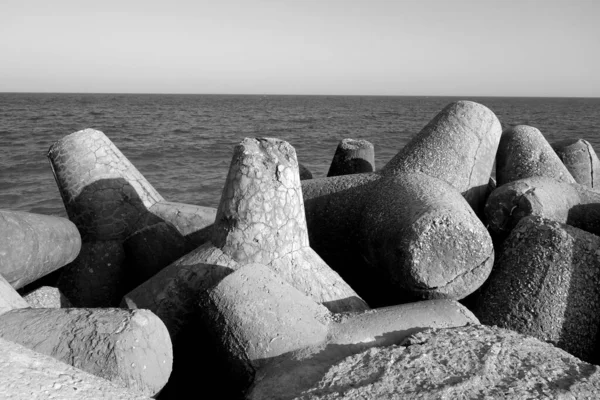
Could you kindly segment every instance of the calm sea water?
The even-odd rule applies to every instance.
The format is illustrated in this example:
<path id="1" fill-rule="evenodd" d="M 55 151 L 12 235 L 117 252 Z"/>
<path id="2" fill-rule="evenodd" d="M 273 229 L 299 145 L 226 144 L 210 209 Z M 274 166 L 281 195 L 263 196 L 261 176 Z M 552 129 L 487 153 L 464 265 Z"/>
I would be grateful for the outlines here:
<path id="1" fill-rule="evenodd" d="M 330 96 L 164 95 L 96 94 L 24 94 L 0 93 L 0 208 L 54 215 L 66 216 L 46 155 L 51 144 L 68 134 L 86 128 L 102 130 L 167 200 L 213 207 L 217 206 L 232 155 L 233 146 L 246 137 L 277 137 L 288 141 L 295 147 L 299 161 L 309 168 L 315 177 L 325 176 L 338 143 L 343 138 L 367 139 L 375 145 L 377 169 L 381 167 L 394 155 L 448 103 L 460 99 L 476 101 L 492 109 L 503 123 L 532 125 L 541 130 L 550 142 L 566 138 L 584 138 L 600 150 L 600 99 L 548 98 L 398 97 Z"/>

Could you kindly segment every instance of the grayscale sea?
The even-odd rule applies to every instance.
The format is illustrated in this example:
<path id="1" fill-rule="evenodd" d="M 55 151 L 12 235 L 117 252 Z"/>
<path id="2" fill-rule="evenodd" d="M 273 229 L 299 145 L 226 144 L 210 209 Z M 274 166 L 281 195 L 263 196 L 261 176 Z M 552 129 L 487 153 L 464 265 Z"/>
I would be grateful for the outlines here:
<path id="1" fill-rule="evenodd" d="M 566 138 L 583 138 L 592 143 L 596 151 L 600 151 L 600 98 L 412 97 L 344 96 L 218 95 L 54 94 L 0 93 L 0 209 L 18 210 L 51 215 L 66 216 L 46 155 L 52 143 L 73 132 L 87 128 L 102 130 L 167 200 L 213 207 L 217 207 L 231 159 L 233 147 L 245 137 L 276 137 L 286 140 L 295 147 L 299 161 L 311 170 L 315 177 L 325 177 L 338 142 L 344 138 L 366 139 L 375 145 L 376 168 L 381 167 L 392 157 L 446 105 L 455 100 L 472 100 L 488 106 L 504 124 L 527 124 L 538 128 L 551 143 Z"/>

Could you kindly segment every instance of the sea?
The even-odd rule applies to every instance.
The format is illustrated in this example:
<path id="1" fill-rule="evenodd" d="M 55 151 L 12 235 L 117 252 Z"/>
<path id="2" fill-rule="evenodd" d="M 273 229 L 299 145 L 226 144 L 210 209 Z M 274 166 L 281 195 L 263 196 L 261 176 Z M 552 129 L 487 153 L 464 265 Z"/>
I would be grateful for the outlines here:
<path id="1" fill-rule="evenodd" d="M 316 177 L 325 177 L 339 141 L 345 138 L 364 139 L 374 144 L 377 168 L 381 168 L 446 105 L 456 100 L 471 100 L 488 106 L 505 125 L 526 124 L 540 129 L 550 143 L 567 138 L 580 138 L 588 140 L 596 150 L 600 149 L 600 98 L 448 97 L 376 96 L 220 95 L 0 93 L 0 209 L 21 211 L 60 216 L 67 216 L 47 158 L 48 147 L 65 136 L 82 129 L 93 128 L 104 132 L 166 200 L 212 207 L 218 206 L 234 146 L 246 137 L 274 137 L 288 141 L 295 148 L 299 162 L 306 166 Z"/>

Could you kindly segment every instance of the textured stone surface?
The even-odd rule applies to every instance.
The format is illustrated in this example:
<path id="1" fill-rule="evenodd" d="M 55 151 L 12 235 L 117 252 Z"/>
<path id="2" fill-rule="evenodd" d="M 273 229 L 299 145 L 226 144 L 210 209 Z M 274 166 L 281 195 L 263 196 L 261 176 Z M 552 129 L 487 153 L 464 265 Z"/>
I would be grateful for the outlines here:
<path id="1" fill-rule="evenodd" d="M 129 235 L 147 209 L 156 203 L 164 200 L 162 197 L 110 140 L 102 132 L 91 129 L 87 129 L 69 135 L 52 145 L 48 154 L 57 184 L 70 220 L 76 224 L 84 240 L 106 240 L 123 239 Z"/>
<path id="2" fill-rule="evenodd" d="M 125 252 L 121 241 L 103 241 L 83 243 L 80 253 L 76 259 L 64 268 L 56 285 L 75 307 L 114 307 L 118 305 L 120 300 L 127 290 L 127 280 L 123 266 L 125 259 Z"/>
<path id="3" fill-rule="evenodd" d="M 320 303 L 326 304 L 332 311 L 356 311 L 368 308 L 355 292 L 309 248 L 309 242 L 295 151 L 287 142 L 276 139 L 265 138 L 251 139 L 247 138 L 235 147 L 231 165 L 222 196 L 213 230 L 212 244 L 240 264 L 259 263 L 274 267 L 292 285 Z"/>
<path id="4" fill-rule="evenodd" d="M 168 380 L 172 365 L 172 350 L 169 335 L 163 323 L 157 317 L 147 310 L 96 309 L 24 309 L 10 311 L 0 316 L 0 337 L 20 344 L 35 351 L 55 358 L 87 372 L 109 380 L 119 386 L 133 389 L 149 396 L 158 393 Z"/>
<path id="5" fill-rule="evenodd" d="M 257 372 L 255 387 L 250 398 L 292 398 L 294 394 L 301 393 L 305 388 L 318 383 L 327 369 L 348 357 L 376 346 L 387 346 L 400 343 L 410 335 L 430 328 L 442 328 L 462 326 L 479 323 L 473 314 L 457 302 L 449 300 L 431 300 L 367 311 L 359 314 L 338 315 L 330 326 L 327 343 L 287 354 L 274 360 L 269 364 Z"/>
<path id="6" fill-rule="evenodd" d="M 380 172 L 384 175 L 394 175 L 410 172 L 421 172 L 447 182 L 462 194 L 477 213 L 483 207 L 486 188 L 491 174 L 502 131 L 500 122 L 492 111 L 480 104 L 469 101 L 458 101 L 448 105 L 439 113 L 393 158 L 386 165 Z"/>
<path id="7" fill-rule="evenodd" d="M 562 182 L 574 183 L 575 181 L 565 166 L 539 130 L 533 127 L 525 125 L 518 125 L 509 128 L 503 132 L 496 158 L 496 176 L 498 186 L 521 179 L 537 176 L 549 177 Z"/>
<path id="8" fill-rule="evenodd" d="M 173 224 L 165 222 L 159 222 L 140 229 L 126 239 L 123 243 L 126 259 L 126 273 L 129 283 L 132 287 L 136 287 L 150 278 L 162 269 L 185 254 L 185 240 L 183 236 Z"/>
<path id="9" fill-rule="evenodd" d="M 174 225 L 182 235 L 186 236 L 198 231 L 210 225 L 214 222 L 216 214 L 216 209 L 211 207 L 206 207 L 175 202 L 161 201 L 149 208 L 150 212 L 164 220 Z"/>
<path id="10" fill-rule="evenodd" d="M 581 139 L 568 139 L 551 144 L 554 150 L 577 183 L 593 188 L 597 186 L 600 175 L 600 162 L 592 146 L 588 141 Z"/>
<path id="11" fill-rule="evenodd" d="M 506 241 L 503 252 L 481 294 L 474 312 L 482 323 L 504 327 L 545 340 L 587 361 L 598 361 L 596 354 L 598 330 L 600 325 L 600 237 L 570 226 L 537 217 L 526 217 L 519 222 Z"/>
<path id="12" fill-rule="evenodd" d="M 600 194 L 586 186 L 575 183 L 567 183 L 544 177 L 532 177 L 508 183 L 497 189 L 491 194 L 486 204 L 485 211 L 490 231 L 502 235 L 508 234 L 521 219 L 530 215 L 543 217 L 577 227 L 595 234 L 600 234 Z"/>
<path id="13" fill-rule="evenodd" d="M 313 179 L 313 175 L 311 171 L 305 166 L 303 164 L 299 163 L 298 166 L 300 178 L 300 180 L 308 180 Z"/>
<path id="14" fill-rule="evenodd" d="M 487 231 L 463 197 L 452 187 L 444 182 L 420 173 L 412 173 L 381 179 L 373 189 L 378 195 L 373 197 L 364 208 L 360 226 L 364 237 L 358 244 L 361 248 L 363 256 L 373 268 L 381 268 L 400 296 L 410 299 L 445 298 L 461 299 L 474 291 L 483 283 L 490 273 L 494 259 L 493 243 Z"/>
<path id="15" fill-rule="evenodd" d="M 65 218 L 23 212 L 0 210 L 0 268 L 0 273 L 14 288 L 18 289 L 55 270 L 74 260 L 81 248 L 81 237 L 75 225 Z"/>
<path id="16" fill-rule="evenodd" d="M 133 309 L 148 309 L 157 315 L 165 324 L 174 341 L 196 308 L 198 300 L 198 294 L 220 282 L 224 277 L 238 268 L 238 264 L 209 243 L 186 255 L 162 270 L 150 279 L 127 294 L 121 302 L 121 307 Z"/>
<path id="17" fill-rule="evenodd" d="M 18 344 L 0 338 L 0 392 L 3 398 L 19 400 L 92 400 L 118 399 L 123 400 L 149 400 L 150 398 L 138 392 L 122 388 L 108 381 L 61 362 L 49 356 L 35 352 Z"/>
<path id="18" fill-rule="evenodd" d="M 68 299 L 62 294 L 57 287 L 43 286 L 24 295 L 23 298 L 31 308 L 68 308 L 72 306 Z"/>
<path id="19" fill-rule="evenodd" d="M 317 382 L 310 381 L 303 385 L 293 386 L 303 377 L 299 376 L 288 377 L 289 381 L 280 380 L 281 388 L 276 398 L 259 382 L 247 398 L 252 400 L 267 399 L 397 399 L 531 399 L 536 398 L 571 399 L 598 398 L 600 394 L 600 374 L 595 366 L 586 363 L 544 342 L 506 330 L 478 325 L 464 327 L 430 330 L 413 335 L 401 346 L 394 346 L 373 348 L 346 358 L 332 365 L 314 365 L 323 369 Z M 290 391 L 283 390 L 290 385 Z"/>
<path id="20" fill-rule="evenodd" d="M 374 150 L 373 144 L 365 140 L 347 139 L 342 139 L 338 145 L 327 175 L 327 177 L 351 174 L 373 172 L 375 171 Z"/>
<path id="21" fill-rule="evenodd" d="M 21 296 L 0 273 L 0 315 L 8 311 L 15 309 L 22 308 L 26 308 L 30 306 Z"/>

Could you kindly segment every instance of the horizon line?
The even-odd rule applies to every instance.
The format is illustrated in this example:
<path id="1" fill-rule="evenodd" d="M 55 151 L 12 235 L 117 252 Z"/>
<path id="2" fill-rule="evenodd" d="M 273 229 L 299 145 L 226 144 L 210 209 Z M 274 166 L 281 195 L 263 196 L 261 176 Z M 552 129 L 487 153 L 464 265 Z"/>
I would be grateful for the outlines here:
<path id="1" fill-rule="evenodd" d="M 437 95 L 422 94 L 418 95 L 402 94 L 395 95 L 383 94 L 299 94 L 289 93 L 285 94 L 273 93 L 197 93 L 157 92 L 70 92 L 66 91 L 62 92 L 48 91 L 0 91 L 0 94 L 60 94 L 83 95 L 162 95 L 217 96 L 288 96 L 325 97 L 432 97 L 436 98 L 455 97 L 501 98 L 547 98 L 593 99 L 600 99 L 600 96 L 538 96 L 508 95 Z"/>

